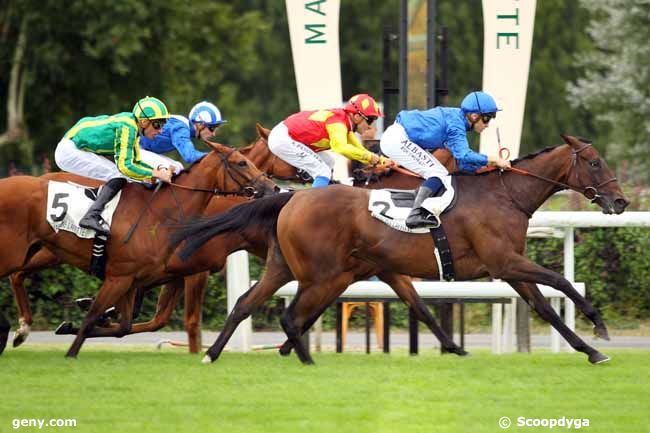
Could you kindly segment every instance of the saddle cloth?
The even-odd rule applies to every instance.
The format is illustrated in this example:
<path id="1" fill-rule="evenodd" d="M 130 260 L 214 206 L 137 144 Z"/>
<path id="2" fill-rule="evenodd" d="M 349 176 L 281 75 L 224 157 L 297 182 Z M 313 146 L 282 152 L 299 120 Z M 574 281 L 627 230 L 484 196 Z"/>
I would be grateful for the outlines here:
<path id="1" fill-rule="evenodd" d="M 415 194 L 414 190 L 377 189 L 379 190 L 371 190 L 369 199 L 368 208 L 372 216 L 394 229 L 408 233 L 429 233 L 430 229 L 425 227 L 425 228 L 410 229 L 405 225 L 405 221 L 409 214 L 413 205 Z M 456 194 L 450 202 L 445 208 L 445 211 L 453 207 L 455 203 Z M 426 199 L 422 206 L 427 208 L 427 200 L 431 199 Z"/>
<path id="2" fill-rule="evenodd" d="M 91 188 L 69 182 L 48 181 L 48 197 L 46 205 L 46 219 L 55 232 L 57 233 L 61 230 L 72 232 L 81 238 L 90 239 L 95 237 L 95 231 L 79 227 L 79 222 L 83 217 L 96 198 L 96 189 Z M 102 213 L 102 217 L 110 227 L 113 215 L 121 197 L 121 190 L 105 207 Z"/>

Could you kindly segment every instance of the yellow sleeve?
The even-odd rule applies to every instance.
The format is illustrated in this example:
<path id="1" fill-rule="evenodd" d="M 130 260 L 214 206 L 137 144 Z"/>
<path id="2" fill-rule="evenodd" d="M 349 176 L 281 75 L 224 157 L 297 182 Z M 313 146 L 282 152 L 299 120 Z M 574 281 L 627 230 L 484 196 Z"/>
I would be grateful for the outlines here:
<path id="1" fill-rule="evenodd" d="M 150 179 L 153 175 L 153 168 L 139 159 L 139 139 L 137 136 L 137 129 L 124 125 L 117 130 L 115 137 L 115 153 L 114 158 L 120 172 L 129 177 L 135 180 L 145 180 Z"/>
<path id="2" fill-rule="evenodd" d="M 333 123 L 326 126 L 330 140 L 330 148 L 334 151 L 350 159 L 358 161 L 364 164 L 368 164 L 372 157 L 371 152 L 364 148 L 354 134 L 348 130 L 344 124 L 340 123 Z"/>

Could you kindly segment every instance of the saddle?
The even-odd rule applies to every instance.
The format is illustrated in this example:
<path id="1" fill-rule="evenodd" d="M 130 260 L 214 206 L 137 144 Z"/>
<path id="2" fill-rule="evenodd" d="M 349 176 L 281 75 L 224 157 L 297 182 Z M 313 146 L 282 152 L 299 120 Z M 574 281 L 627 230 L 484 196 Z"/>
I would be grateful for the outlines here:
<path id="1" fill-rule="evenodd" d="M 400 190 L 382 189 L 370 191 L 368 209 L 372 216 L 392 228 L 403 232 L 417 234 L 430 233 L 434 242 L 434 253 L 440 274 L 440 280 L 455 281 L 455 274 L 452 256 L 447 237 L 442 224 L 435 228 L 421 228 L 411 229 L 406 226 L 405 221 L 413 205 L 416 190 Z M 457 199 L 457 194 L 455 194 L 449 206 L 444 210 L 443 215 L 455 206 Z M 456 180 L 452 177 L 452 184 L 456 191 L 455 184 Z"/>

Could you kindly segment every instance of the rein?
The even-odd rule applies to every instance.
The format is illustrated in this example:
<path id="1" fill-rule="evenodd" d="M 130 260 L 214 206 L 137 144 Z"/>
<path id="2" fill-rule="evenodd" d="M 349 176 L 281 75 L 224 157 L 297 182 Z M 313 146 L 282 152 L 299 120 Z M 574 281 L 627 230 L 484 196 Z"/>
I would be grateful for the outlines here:
<path id="1" fill-rule="evenodd" d="M 494 167 L 484 171 L 490 171 L 499 170 L 500 181 L 502 185 L 507 192 L 511 200 L 516 206 L 520 210 L 526 214 L 529 218 L 533 215 L 518 204 L 504 183 L 502 175 L 504 171 L 510 171 L 514 173 L 535 178 L 565 189 L 569 189 L 581 194 L 593 203 L 601 196 L 598 191 L 599 189 L 608 184 L 617 180 L 615 176 L 595 186 L 588 186 L 581 189 L 570 184 L 557 181 L 545 177 L 525 170 L 514 167 L 511 167 L 507 169 L 499 169 Z M 576 165 L 580 152 L 591 146 L 591 144 L 586 144 L 577 150 L 572 150 L 572 164 L 571 169 L 573 169 Z M 577 181 L 579 174 L 575 174 Z"/>

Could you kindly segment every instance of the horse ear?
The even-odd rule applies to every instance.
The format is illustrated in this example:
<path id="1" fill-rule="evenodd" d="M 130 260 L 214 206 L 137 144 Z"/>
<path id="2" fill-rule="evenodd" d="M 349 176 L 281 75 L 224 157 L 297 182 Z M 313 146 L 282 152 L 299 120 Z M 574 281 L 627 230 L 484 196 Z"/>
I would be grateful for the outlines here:
<path id="1" fill-rule="evenodd" d="M 260 123 L 256 123 L 256 129 L 259 136 L 265 139 L 268 139 L 268 134 L 269 136 L 270 130 L 268 129 L 263 127 Z"/>
<path id="2" fill-rule="evenodd" d="M 561 137 L 565 143 L 571 146 L 575 146 L 575 145 L 579 144 L 579 140 L 576 139 L 576 137 L 569 135 L 564 134 L 560 134 Z"/>

